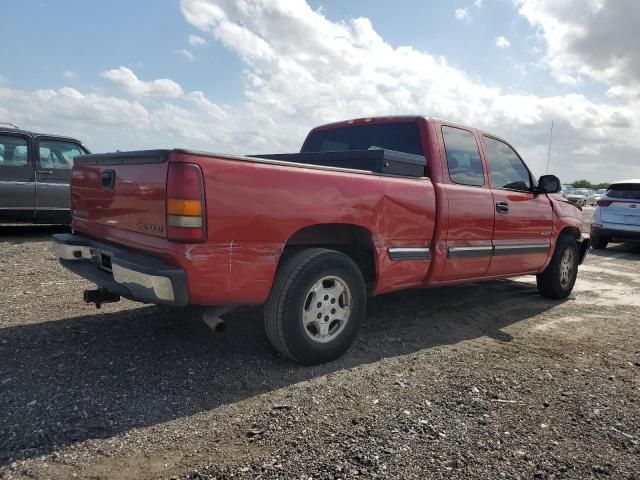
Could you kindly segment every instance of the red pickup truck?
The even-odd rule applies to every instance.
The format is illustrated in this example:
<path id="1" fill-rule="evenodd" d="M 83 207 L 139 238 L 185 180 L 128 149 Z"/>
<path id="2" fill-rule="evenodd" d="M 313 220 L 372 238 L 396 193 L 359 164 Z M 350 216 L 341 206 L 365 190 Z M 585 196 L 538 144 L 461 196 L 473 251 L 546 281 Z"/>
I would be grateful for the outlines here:
<path id="1" fill-rule="evenodd" d="M 203 309 L 248 305 L 263 305 L 267 334 L 277 351 L 305 365 L 334 360 L 349 348 L 365 315 L 368 296 L 408 288 L 429 287 L 536 274 L 539 291 L 546 298 L 565 299 L 573 289 L 578 267 L 589 249 L 589 240 L 581 236 L 582 218 L 580 208 L 555 195 L 562 187 L 558 178 L 548 174 L 536 181 L 516 151 L 505 140 L 479 130 L 436 119 L 417 116 L 358 119 L 317 127 L 310 132 L 299 154 L 246 157 L 174 149 L 77 156 L 71 183 L 72 233 L 54 235 L 54 247 L 61 265 L 99 285 L 97 290 L 85 291 L 85 301 L 97 304 L 123 297 L 148 303 L 178 306 L 196 305 Z"/>

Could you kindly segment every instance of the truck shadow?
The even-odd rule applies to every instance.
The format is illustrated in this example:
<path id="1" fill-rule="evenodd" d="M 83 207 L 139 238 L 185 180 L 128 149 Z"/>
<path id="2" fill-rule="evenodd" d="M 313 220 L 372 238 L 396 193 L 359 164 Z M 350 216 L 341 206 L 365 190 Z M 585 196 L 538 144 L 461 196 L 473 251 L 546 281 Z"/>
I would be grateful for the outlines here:
<path id="1" fill-rule="evenodd" d="M 154 425 L 191 415 L 332 372 L 441 345 L 487 336 L 503 341 L 512 339 L 502 329 L 559 305 L 540 297 L 532 284 L 512 280 L 429 290 L 406 291 L 370 299 L 368 317 L 353 348 L 342 358 L 330 364 L 306 368 L 295 365 L 274 353 L 264 334 L 259 309 L 228 314 L 228 332 L 221 335 L 214 334 L 198 319 L 177 316 L 155 307 L 144 307 L 106 314 L 95 314 L 42 323 L 5 328 L 0 331 L 0 464 L 46 454 L 64 446 L 89 439 L 108 438 L 134 428 Z"/>
<path id="2" fill-rule="evenodd" d="M 10 242 L 16 244 L 22 243 L 43 242 L 51 242 L 51 234 L 60 233 L 69 233 L 70 227 L 63 225 L 16 225 L 0 224 L 0 242 Z"/>
<path id="3" fill-rule="evenodd" d="M 606 257 L 620 259 L 627 261 L 640 261 L 640 243 L 624 243 L 622 244 L 610 244 L 605 250 L 600 250 L 590 249 L 589 254 L 597 257 L 606 258 Z"/>

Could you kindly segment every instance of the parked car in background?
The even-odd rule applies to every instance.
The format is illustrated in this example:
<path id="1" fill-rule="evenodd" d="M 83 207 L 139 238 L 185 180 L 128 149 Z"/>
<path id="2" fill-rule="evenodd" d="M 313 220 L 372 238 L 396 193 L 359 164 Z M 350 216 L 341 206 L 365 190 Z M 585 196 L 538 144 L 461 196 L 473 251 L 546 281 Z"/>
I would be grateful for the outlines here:
<path id="1" fill-rule="evenodd" d="M 597 200 L 598 200 L 606 193 L 607 189 L 598 189 L 595 193 L 595 198 L 597 204 Z"/>
<path id="2" fill-rule="evenodd" d="M 565 198 L 571 202 L 581 206 L 591 205 L 592 206 L 596 204 L 595 194 L 592 190 L 586 189 L 574 189 L 573 192 L 567 194 Z"/>
<path id="3" fill-rule="evenodd" d="M 633 179 L 613 183 L 597 202 L 591 226 L 591 241 L 594 249 L 604 249 L 611 242 L 617 242 L 640 241 L 640 179 Z"/>
<path id="4" fill-rule="evenodd" d="M 416 116 L 357 119 L 313 128 L 299 153 L 243 157 L 178 149 L 90 155 L 76 158 L 71 185 L 73 234 L 54 234 L 55 253 L 64 267 L 98 285 L 97 289 L 84 291 L 85 301 L 96 304 L 128 298 L 143 302 L 203 308 L 206 322 L 235 305 L 264 305 L 266 332 L 274 347 L 284 355 L 306 365 L 337 359 L 350 346 L 365 316 L 368 296 L 409 288 L 441 286 L 524 275 L 536 275 L 540 294 L 557 300 L 569 296 L 590 241 L 581 235 L 582 211 L 559 197 L 560 179 L 548 174 L 536 181 L 517 152 L 507 142 L 491 134 L 454 123 Z"/>
<path id="5" fill-rule="evenodd" d="M 70 223 L 70 202 L 69 185 L 75 156 L 90 153 L 78 139 L 54 135 L 35 133 L 20 129 L 13 124 L 0 124 L 0 223 L 26 222 L 31 223 Z"/>
<path id="6" fill-rule="evenodd" d="M 574 191 L 574 187 L 570 184 L 562 184 L 561 190 L 560 193 L 562 196 L 566 198 L 566 196 Z"/>

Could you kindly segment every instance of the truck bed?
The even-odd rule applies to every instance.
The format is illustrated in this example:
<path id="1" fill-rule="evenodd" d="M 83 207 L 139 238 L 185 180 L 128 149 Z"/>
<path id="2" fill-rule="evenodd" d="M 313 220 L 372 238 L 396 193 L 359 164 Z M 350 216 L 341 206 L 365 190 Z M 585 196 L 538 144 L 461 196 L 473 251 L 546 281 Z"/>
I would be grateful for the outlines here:
<path id="1" fill-rule="evenodd" d="M 366 232 L 375 253 L 376 284 L 372 288 L 377 293 L 421 285 L 429 268 L 429 259 L 394 261 L 389 258 L 389 248 L 428 247 L 433 236 L 436 212 L 434 187 L 428 178 L 390 176 L 359 170 L 265 159 L 234 156 L 175 149 L 82 156 L 78 158 L 71 185 L 74 232 L 158 256 L 171 265 L 184 268 L 188 273 L 189 302 L 200 304 L 261 304 L 268 296 L 279 259 L 287 242 L 296 235 L 308 228 L 331 225 L 352 226 Z M 206 209 L 206 240 L 202 243 L 177 243 L 167 239 L 166 204 L 166 180 L 169 164 L 197 164 L 203 172 Z M 113 188 L 102 184 L 105 175 L 114 175 Z"/>

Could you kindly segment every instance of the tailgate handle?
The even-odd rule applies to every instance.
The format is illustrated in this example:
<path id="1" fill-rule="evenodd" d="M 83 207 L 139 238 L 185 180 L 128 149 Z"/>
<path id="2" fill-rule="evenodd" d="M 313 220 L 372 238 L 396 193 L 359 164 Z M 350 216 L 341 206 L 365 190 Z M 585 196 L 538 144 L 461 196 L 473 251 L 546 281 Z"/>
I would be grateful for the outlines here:
<path id="1" fill-rule="evenodd" d="M 113 170 L 104 170 L 101 174 L 101 186 L 104 188 L 109 189 L 113 189 L 115 185 L 115 171 Z"/>

